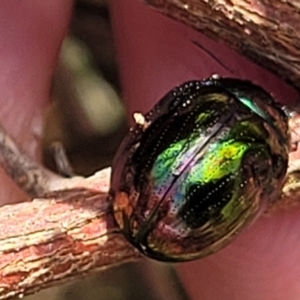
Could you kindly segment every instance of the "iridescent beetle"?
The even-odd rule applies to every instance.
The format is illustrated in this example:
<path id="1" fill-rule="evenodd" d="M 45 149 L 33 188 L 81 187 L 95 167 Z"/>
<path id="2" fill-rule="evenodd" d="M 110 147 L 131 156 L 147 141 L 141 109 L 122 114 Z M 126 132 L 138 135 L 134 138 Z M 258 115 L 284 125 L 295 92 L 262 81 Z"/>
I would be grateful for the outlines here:
<path id="1" fill-rule="evenodd" d="M 125 236 L 132 244 L 149 257 L 164 261 L 182 261 L 196 259 L 215 252 L 226 245 L 246 226 L 264 211 L 267 205 L 278 198 L 282 187 L 287 168 L 290 139 L 288 131 L 288 118 L 281 108 L 266 91 L 248 81 L 213 77 L 206 80 L 188 82 L 171 91 L 147 114 L 131 129 L 120 148 L 114 161 L 110 195 L 114 203 L 115 217 Z"/>

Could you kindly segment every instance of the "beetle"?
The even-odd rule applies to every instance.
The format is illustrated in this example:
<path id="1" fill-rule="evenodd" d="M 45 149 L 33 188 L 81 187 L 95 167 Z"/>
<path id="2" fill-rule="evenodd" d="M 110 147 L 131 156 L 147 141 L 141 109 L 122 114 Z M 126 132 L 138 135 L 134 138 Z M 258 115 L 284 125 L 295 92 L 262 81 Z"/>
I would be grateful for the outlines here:
<path id="1" fill-rule="evenodd" d="M 144 116 L 140 114 L 136 115 L 136 123 L 129 131 L 118 151 L 113 164 L 110 195 L 113 201 L 115 218 L 123 233 L 129 242 L 150 258 L 171 262 L 192 260 L 212 254 L 227 245 L 239 232 L 250 224 L 272 203 L 279 197 L 287 170 L 290 145 L 290 136 L 288 128 L 288 116 L 277 102 L 265 90 L 249 81 L 214 76 L 200 81 L 189 81 L 170 91 Z"/>

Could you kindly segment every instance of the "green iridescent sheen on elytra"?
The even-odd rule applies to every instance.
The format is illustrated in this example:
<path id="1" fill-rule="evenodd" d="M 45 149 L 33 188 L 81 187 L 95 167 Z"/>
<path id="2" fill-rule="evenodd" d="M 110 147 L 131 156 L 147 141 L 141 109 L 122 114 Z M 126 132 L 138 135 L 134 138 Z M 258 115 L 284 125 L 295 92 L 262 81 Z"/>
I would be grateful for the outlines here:
<path id="1" fill-rule="evenodd" d="M 286 116 L 275 101 L 264 90 L 250 82 L 232 79 L 209 79 L 202 81 L 194 81 L 186 83 L 168 93 L 145 117 L 145 124 L 136 124 L 130 131 L 119 150 L 114 162 L 110 194 L 114 201 L 115 217 L 128 240 L 145 254 L 156 259 L 166 261 L 179 261 L 195 259 L 212 253 L 228 244 L 240 231 L 262 212 L 268 203 L 276 199 L 281 189 L 287 166 L 289 139 Z"/>

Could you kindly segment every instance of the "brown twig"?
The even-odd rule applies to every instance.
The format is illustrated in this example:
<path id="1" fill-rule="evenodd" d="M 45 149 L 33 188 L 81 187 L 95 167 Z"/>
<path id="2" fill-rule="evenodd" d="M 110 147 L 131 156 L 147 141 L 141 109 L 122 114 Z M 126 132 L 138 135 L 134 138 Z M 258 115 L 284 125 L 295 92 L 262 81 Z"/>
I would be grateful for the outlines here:
<path id="1" fill-rule="evenodd" d="M 0 125 L 0 162 L 5 170 L 19 186 L 27 193 L 36 197 L 32 201 L 0 207 L 0 299 L 5 299 L 19 297 L 52 285 L 56 282 L 81 275 L 87 272 L 114 265 L 138 258 L 140 254 L 124 239 L 118 228 L 113 217 L 111 201 L 108 196 L 110 177 L 110 168 L 105 169 L 88 178 L 78 177 L 67 179 L 52 173 L 23 153 Z"/>
<path id="2" fill-rule="evenodd" d="M 300 46 L 299 42 L 300 18 L 300 8 L 298 0 L 269 0 L 251 1 L 241 0 L 237 1 L 215 0 L 143 0 L 148 4 L 167 15 L 173 18 L 183 22 L 194 28 L 215 39 L 222 40 L 237 51 L 251 59 L 255 62 L 261 64 L 298 88 L 300 87 L 299 79 L 300 73 Z"/>
<path id="3" fill-rule="evenodd" d="M 106 267 L 110 267 L 131 260 L 136 259 L 141 255 L 128 244 L 120 233 L 112 214 L 111 202 L 107 196 L 107 190 L 110 173 L 107 169 L 90 178 L 78 183 L 78 188 L 51 193 L 42 198 L 28 202 L 12 205 L 8 205 L 0 208 L 0 299 L 5 299 L 19 297 L 49 286 L 55 282 L 82 275 L 87 272 Z M 88 187 L 80 189 L 80 185 Z"/>
<path id="4" fill-rule="evenodd" d="M 25 154 L 8 135 L 3 127 L 0 124 L 0 162 L 2 166 L 6 172 L 14 181 L 18 185 L 29 195 L 33 197 L 36 196 L 42 195 L 49 191 L 49 183 L 51 179 L 54 179 L 55 175 L 41 166 Z"/>

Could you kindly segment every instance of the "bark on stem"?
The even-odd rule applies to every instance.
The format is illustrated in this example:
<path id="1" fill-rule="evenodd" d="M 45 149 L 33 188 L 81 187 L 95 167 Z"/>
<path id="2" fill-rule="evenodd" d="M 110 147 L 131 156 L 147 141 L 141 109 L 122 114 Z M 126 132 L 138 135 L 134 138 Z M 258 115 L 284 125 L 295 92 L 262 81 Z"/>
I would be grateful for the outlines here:
<path id="1" fill-rule="evenodd" d="M 81 275 L 89 271 L 94 271 L 100 268 L 109 267 L 131 260 L 136 259 L 141 255 L 131 247 L 123 237 L 114 221 L 111 203 L 107 196 L 107 189 L 109 181 L 110 171 L 106 169 L 79 183 L 78 188 L 55 192 L 39 199 L 35 199 L 31 202 L 9 205 L 0 208 L 0 299 L 16 298 L 50 286 L 55 282 Z M 87 187 L 80 189 L 80 185 Z"/>
<path id="2" fill-rule="evenodd" d="M 213 38 L 225 41 L 228 45 L 257 63 L 261 64 L 274 73 L 278 75 L 298 88 L 300 87 L 300 44 L 299 40 L 300 24 L 300 2 L 297 0 L 256 0 L 252 1 L 242 0 L 233 0 L 233 1 L 221 0 L 143 0 L 148 4 L 169 16 L 185 23 Z"/>

